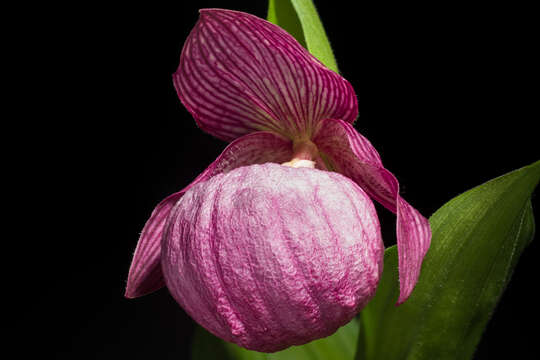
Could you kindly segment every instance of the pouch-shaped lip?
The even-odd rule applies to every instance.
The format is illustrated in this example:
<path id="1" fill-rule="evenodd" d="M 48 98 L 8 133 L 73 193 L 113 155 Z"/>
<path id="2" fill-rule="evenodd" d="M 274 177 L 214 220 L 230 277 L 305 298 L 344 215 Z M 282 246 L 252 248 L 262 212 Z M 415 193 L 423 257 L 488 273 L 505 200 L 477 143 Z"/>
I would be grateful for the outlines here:
<path id="1" fill-rule="evenodd" d="M 200 324 L 219 337 L 253 350 L 272 352 L 330 335 L 353 318 L 374 294 L 382 271 L 384 247 L 374 206 L 367 194 L 351 180 L 336 173 L 307 168 L 294 168 L 269 163 L 242 167 L 214 177 L 191 188 L 173 208 L 164 234 L 162 246 L 162 264 L 167 287 L 179 304 Z"/>

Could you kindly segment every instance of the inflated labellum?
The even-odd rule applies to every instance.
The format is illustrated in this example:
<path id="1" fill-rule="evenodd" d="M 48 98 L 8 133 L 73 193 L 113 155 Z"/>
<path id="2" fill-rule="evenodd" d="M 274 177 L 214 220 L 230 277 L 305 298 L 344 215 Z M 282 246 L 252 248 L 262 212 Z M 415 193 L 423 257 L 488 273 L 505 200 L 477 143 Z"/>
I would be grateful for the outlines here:
<path id="1" fill-rule="evenodd" d="M 383 246 L 377 216 L 372 202 L 362 189 L 351 180 L 339 174 L 308 168 L 295 168 L 274 164 L 241 167 L 215 177 L 190 189 L 172 209 L 162 245 L 162 265 L 168 289 L 181 306 L 200 324 L 223 339 L 234 342 L 246 348 L 272 352 L 330 335 L 343 325 L 349 322 L 374 294 L 382 269 Z"/>

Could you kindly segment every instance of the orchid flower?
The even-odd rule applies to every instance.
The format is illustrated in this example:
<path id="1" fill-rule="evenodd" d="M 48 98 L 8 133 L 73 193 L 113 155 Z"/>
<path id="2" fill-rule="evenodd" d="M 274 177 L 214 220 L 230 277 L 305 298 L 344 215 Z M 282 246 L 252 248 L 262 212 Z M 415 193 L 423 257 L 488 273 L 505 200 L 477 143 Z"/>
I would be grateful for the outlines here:
<path id="1" fill-rule="evenodd" d="M 272 352 L 330 335 L 353 318 L 374 295 L 382 271 L 384 247 L 373 199 L 397 215 L 397 242 L 399 254 L 400 305 L 409 297 L 418 279 L 423 259 L 429 247 L 431 235 L 428 221 L 399 195 L 399 184 L 393 174 L 384 167 L 376 150 L 352 125 L 358 115 L 356 95 L 349 82 L 323 65 L 282 28 L 252 15 L 231 10 L 205 9 L 184 45 L 178 69 L 172 78 L 178 95 L 201 129 L 230 143 L 219 157 L 186 188 L 167 197 L 156 207 L 141 234 L 129 272 L 126 297 L 133 298 L 147 294 L 166 285 L 177 302 L 200 324 L 215 335 L 249 349 Z"/>

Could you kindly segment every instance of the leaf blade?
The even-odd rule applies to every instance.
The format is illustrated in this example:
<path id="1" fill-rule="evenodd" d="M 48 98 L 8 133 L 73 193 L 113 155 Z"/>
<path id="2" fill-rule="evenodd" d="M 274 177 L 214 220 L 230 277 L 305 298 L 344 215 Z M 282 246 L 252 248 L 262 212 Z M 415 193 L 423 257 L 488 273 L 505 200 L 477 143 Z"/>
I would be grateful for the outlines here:
<path id="1" fill-rule="evenodd" d="M 356 359 L 447 359 L 466 359 L 471 357 L 493 310 L 509 280 L 519 256 L 534 234 L 534 222 L 530 200 L 531 193 L 540 179 L 540 161 L 531 165 L 492 180 L 453 199 L 436 212 L 430 219 L 433 232 L 432 246 L 424 263 L 421 277 L 411 298 L 400 307 L 394 307 L 393 302 L 397 297 L 397 257 L 395 248 L 389 248 L 385 254 L 385 270 L 375 297 L 361 314 L 364 331 L 360 338 Z"/>
<path id="2" fill-rule="evenodd" d="M 222 340 L 209 333 L 201 327 L 198 327 L 195 333 L 192 344 L 192 360 L 218 359 L 229 360 L 314 360 L 336 359 L 352 360 L 356 351 L 356 341 L 359 331 L 359 325 L 357 319 L 353 320 L 341 328 L 334 334 L 326 338 L 316 340 L 301 346 L 294 346 L 279 352 L 268 354 L 247 350 L 236 345 Z"/>
<path id="3" fill-rule="evenodd" d="M 269 0 L 267 20 L 283 28 L 297 39 L 306 49 L 326 66 L 333 71 L 338 72 L 338 66 L 329 41 L 315 6 L 311 0 Z"/>

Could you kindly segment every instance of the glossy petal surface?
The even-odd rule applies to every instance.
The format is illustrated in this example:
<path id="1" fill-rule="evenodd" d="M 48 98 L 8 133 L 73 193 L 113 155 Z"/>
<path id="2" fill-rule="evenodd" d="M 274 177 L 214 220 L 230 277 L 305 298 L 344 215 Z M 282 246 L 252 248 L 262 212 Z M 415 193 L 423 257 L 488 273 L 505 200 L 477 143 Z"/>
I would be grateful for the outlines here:
<path id="1" fill-rule="evenodd" d="M 162 232 L 171 209 L 187 190 L 196 184 L 203 182 L 218 174 L 229 171 L 241 166 L 271 162 L 284 162 L 290 159 L 292 152 L 291 142 L 274 134 L 266 132 L 260 132 L 247 135 L 231 143 L 215 161 L 189 185 L 182 190 L 169 196 L 158 204 L 144 227 L 137 245 L 128 276 L 128 281 L 125 296 L 129 298 L 139 297 L 154 291 L 164 286 L 164 282 L 161 268 L 160 253 Z"/>
<path id="2" fill-rule="evenodd" d="M 419 276 L 423 259 L 430 245 L 431 232 L 428 220 L 402 198 L 399 194 L 399 184 L 395 176 L 384 167 L 377 152 L 366 138 L 361 135 L 349 124 L 341 120 L 327 119 L 322 124 L 321 128 L 313 140 L 321 152 L 325 155 L 333 169 L 353 180 L 372 197 L 397 215 L 397 240 L 399 260 L 400 294 L 398 304 L 403 303 L 409 296 L 414 288 Z"/>
<path id="3" fill-rule="evenodd" d="M 339 75 L 328 69 L 301 46 L 293 37 L 277 26 L 252 15 L 235 11 L 215 9 L 200 10 L 200 18 L 184 46 L 177 72 L 173 76 L 175 87 L 181 100 L 203 130 L 223 140 L 230 141 L 250 132 L 262 130 L 271 130 L 290 138 L 310 138 L 318 122 L 326 118 L 339 118 L 352 124 L 358 113 L 356 96 L 350 84 Z"/>
<path id="4" fill-rule="evenodd" d="M 353 318 L 374 294 L 382 269 L 382 256 L 384 249 L 380 233 L 379 224 L 373 204 L 365 192 L 351 180 L 337 173 L 305 168 L 292 168 L 275 164 L 266 164 L 242 167 L 215 177 L 190 189 L 173 208 L 163 239 L 162 256 L 164 275 L 170 292 L 183 308 L 200 324 L 219 337 L 257 351 L 272 352 L 330 335 Z"/>

